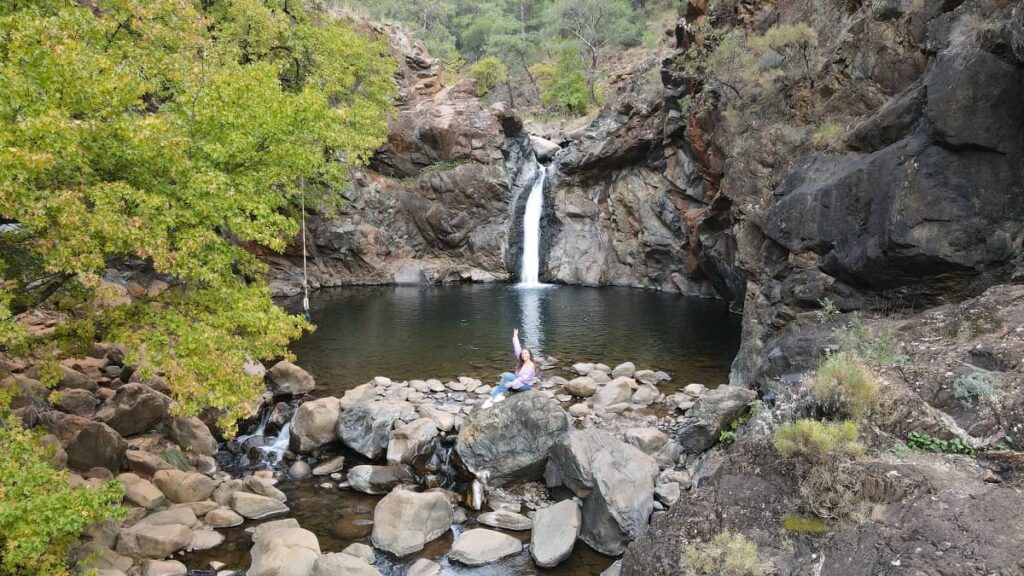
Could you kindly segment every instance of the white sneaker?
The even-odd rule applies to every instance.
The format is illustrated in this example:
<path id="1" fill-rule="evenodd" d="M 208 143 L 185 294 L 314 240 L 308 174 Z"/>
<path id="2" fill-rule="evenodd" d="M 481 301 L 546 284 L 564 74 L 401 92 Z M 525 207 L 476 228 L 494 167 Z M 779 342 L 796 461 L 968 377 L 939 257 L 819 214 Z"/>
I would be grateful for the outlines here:
<path id="1" fill-rule="evenodd" d="M 484 410 L 488 409 L 492 407 L 493 403 L 491 399 L 487 399 L 482 405 L 481 408 Z"/>
<path id="2" fill-rule="evenodd" d="M 499 394 L 493 399 L 494 403 L 498 403 L 504 401 L 505 399 L 505 394 L 501 393 L 503 394 Z"/>

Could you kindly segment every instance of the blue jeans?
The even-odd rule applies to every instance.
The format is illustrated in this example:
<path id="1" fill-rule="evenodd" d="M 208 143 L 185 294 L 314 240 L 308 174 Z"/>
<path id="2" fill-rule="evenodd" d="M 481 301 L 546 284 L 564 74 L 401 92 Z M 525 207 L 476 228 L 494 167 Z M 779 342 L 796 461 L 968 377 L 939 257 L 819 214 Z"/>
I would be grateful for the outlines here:
<path id="1" fill-rule="evenodd" d="M 515 375 L 507 374 L 503 376 L 501 381 L 491 393 L 491 397 L 494 398 L 501 394 L 506 393 L 509 389 L 508 385 L 516 379 Z M 513 392 L 521 392 L 526 391 L 532 388 L 530 384 L 526 384 L 517 389 L 512 389 Z"/>

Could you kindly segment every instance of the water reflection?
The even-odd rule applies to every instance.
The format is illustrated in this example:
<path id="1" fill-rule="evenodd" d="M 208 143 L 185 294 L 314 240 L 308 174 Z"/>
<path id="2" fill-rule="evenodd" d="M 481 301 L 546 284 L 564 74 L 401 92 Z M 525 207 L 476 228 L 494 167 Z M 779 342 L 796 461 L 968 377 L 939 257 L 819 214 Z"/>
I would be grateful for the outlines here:
<path id="1" fill-rule="evenodd" d="M 508 285 L 457 285 L 449 286 L 358 287 L 319 291 L 311 296 L 312 317 L 318 329 L 293 345 L 299 364 L 311 371 L 318 381 L 316 395 L 335 394 L 381 375 L 397 379 L 426 378 L 450 379 L 463 374 L 493 381 L 500 372 L 515 369 L 510 352 L 510 332 L 519 326 L 524 345 L 537 352 L 557 357 L 564 366 L 577 361 L 601 361 L 612 365 L 630 359 L 640 367 L 666 370 L 678 385 L 699 382 L 713 385 L 727 381 L 728 369 L 739 345 L 740 317 L 729 313 L 722 302 L 627 288 L 593 288 L 562 286 L 543 288 L 520 288 Z"/>
<path id="2" fill-rule="evenodd" d="M 520 335 L 523 345 L 535 354 L 542 354 L 544 337 L 542 320 L 541 303 L 546 288 L 532 287 L 528 288 L 520 288 L 519 293 L 520 311 Z"/>

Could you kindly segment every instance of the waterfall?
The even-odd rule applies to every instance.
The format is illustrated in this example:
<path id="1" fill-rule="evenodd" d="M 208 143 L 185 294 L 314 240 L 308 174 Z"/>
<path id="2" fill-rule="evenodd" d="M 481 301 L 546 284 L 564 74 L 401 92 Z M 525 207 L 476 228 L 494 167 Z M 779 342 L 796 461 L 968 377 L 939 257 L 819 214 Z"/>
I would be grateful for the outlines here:
<path id="1" fill-rule="evenodd" d="M 534 181 L 526 203 L 523 221 L 523 246 L 520 285 L 533 286 L 540 285 L 539 274 L 540 248 L 540 226 L 543 207 L 543 194 L 546 178 L 546 167 L 538 164 L 538 174 Z"/>

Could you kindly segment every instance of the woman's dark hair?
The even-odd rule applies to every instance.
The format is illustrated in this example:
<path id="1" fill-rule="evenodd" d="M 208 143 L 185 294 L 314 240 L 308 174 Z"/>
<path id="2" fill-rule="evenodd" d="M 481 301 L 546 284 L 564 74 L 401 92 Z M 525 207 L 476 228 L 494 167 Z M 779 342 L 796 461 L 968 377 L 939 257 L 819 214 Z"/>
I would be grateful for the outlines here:
<path id="1" fill-rule="evenodd" d="M 531 362 L 533 358 L 533 353 L 527 348 L 522 348 L 517 358 L 516 370 L 514 371 L 518 374 L 519 370 L 522 368 L 523 364 L 522 356 L 524 352 L 530 352 Z"/>

